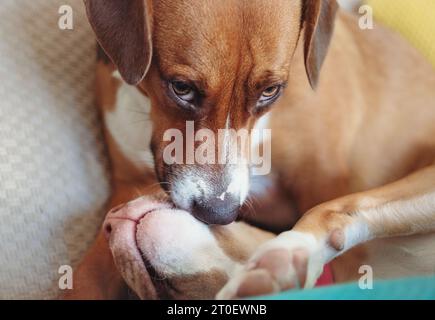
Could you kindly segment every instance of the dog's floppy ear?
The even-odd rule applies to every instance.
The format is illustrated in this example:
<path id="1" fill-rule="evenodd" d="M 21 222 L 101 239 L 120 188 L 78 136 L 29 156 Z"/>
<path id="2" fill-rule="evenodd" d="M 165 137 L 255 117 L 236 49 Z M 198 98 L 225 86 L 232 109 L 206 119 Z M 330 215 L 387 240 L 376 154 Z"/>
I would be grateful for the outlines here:
<path id="1" fill-rule="evenodd" d="M 117 67 L 121 75 L 127 83 L 135 85 L 142 81 L 148 70 L 152 59 L 151 24 L 147 0 L 84 0 L 87 11 L 88 18 L 101 46 Z"/>
<path id="2" fill-rule="evenodd" d="M 304 26 L 304 44 L 305 64 L 306 70 L 311 87 L 315 89 L 317 85 L 321 68 L 327 53 L 334 27 L 335 17 L 338 7 L 336 0 L 304 0 L 303 3 L 303 17 L 302 15 Z"/>

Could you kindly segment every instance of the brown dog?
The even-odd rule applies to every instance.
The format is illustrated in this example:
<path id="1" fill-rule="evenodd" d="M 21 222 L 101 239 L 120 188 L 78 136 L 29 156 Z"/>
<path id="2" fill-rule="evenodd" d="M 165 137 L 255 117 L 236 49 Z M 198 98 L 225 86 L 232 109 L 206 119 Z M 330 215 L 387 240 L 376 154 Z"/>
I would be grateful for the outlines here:
<path id="1" fill-rule="evenodd" d="M 374 30 L 359 30 L 356 18 L 337 10 L 336 0 L 233 0 L 215 1 L 193 0 L 130 0 L 126 1 L 88 0 L 86 4 L 90 21 L 101 45 L 115 65 L 100 63 L 98 73 L 100 105 L 105 118 L 107 139 L 114 172 L 112 206 L 129 201 L 140 195 L 148 196 L 110 213 L 105 227 L 117 265 L 127 282 L 142 298 L 175 297 L 211 297 L 228 281 L 218 295 L 220 299 L 275 292 L 300 285 L 311 288 L 326 262 L 331 261 L 336 281 L 356 279 L 361 264 L 370 264 L 377 278 L 434 273 L 435 259 L 435 75 L 430 65 L 397 36 L 379 27 Z M 162 157 L 169 142 L 164 138 L 166 130 L 177 129 L 184 132 L 187 121 L 195 121 L 195 132 L 205 127 L 215 132 L 222 128 L 241 129 L 272 128 L 272 174 L 259 178 L 250 177 L 248 165 L 167 164 Z M 125 294 L 125 284 L 115 267 L 105 238 L 102 233 L 75 274 L 75 290 L 69 294 L 70 298 L 116 298 Z M 274 230 L 289 230 L 295 219 L 303 214 L 292 230 L 283 232 L 276 238 L 257 229 L 240 224 L 217 228 L 203 225 L 182 212 L 188 212 L 208 224 L 226 224 L 235 220 L 241 210 L 246 219 Z M 177 224 L 171 223 L 171 209 L 181 225 L 198 231 L 193 243 L 181 232 L 180 241 L 167 242 L 166 232 L 176 234 Z M 148 276 L 168 278 L 175 289 L 161 288 Z M 211 290 L 201 296 L 193 284 L 200 273 L 202 283 Z M 170 256 L 186 247 L 193 252 L 171 260 Z M 248 208 L 243 205 L 249 194 L 256 197 L 256 203 Z M 126 82 L 130 87 L 111 75 L 116 68 Z M 127 106 L 134 106 L 137 112 L 125 113 Z M 203 240 L 207 243 L 205 252 L 197 244 Z M 228 237 L 218 237 L 226 229 Z M 171 251 L 168 242 L 179 250 Z M 248 147 L 240 155 L 247 157 Z M 267 240 L 259 249 L 253 247 Z M 159 184 L 155 185 L 154 168 Z M 245 266 L 240 265 L 252 254 Z M 172 203 L 181 210 L 172 210 Z"/>

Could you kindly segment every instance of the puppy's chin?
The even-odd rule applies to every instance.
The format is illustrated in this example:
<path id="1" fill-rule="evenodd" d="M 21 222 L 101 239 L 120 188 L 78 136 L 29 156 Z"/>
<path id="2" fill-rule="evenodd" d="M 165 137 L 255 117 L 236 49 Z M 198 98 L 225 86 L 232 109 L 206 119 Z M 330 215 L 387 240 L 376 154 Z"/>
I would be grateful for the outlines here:
<path id="1" fill-rule="evenodd" d="M 173 209 L 167 204 L 160 204 L 145 198 L 141 198 L 125 206 L 108 214 L 104 226 L 109 238 L 109 242 L 116 265 L 130 288 L 142 299 L 212 299 L 228 279 L 228 273 L 234 268 L 236 263 L 226 255 L 219 245 L 210 228 L 194 218 L 187 212 Z"/>
<path id="2" fill-rule="evenodd" d="M 150 213 L 141 219 L 137 227 L 137 246 L 152 269 L 151 274 L 159 295 L 164 298 L 187 299 L 212 299 L 228 279 L 228 272 L 232 271 L 236 264 L 221 248 L 210 227 L 197 220 L 188 212 L 180 210 L 158 210 Z"/>
<path id="3" fill-rule="evenodd" d="M 138 223 L 150 212 L 157 210 L 169 210 L 170 204 L 160 203 L 147 198 L 141 198 L 124 205 L 116 208 L 109 212 L 104 222 L 103 227 L 109 242 L 109 246 L 112 252 L 115 264 L 129 286 L 141 299 L 158 299 L 158 293 L 144 262 L 143 255 L 138 246 L 136 236 Z"/>

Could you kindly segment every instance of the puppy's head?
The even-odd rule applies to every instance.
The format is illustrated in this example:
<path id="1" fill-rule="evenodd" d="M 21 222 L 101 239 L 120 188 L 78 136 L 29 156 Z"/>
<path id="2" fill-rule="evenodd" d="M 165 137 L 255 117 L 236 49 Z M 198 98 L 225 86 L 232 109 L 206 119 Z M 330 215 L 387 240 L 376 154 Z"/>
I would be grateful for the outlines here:
<path id="1" fill-rule="evenodd" d="M 273 235 L 240 222 L 231 224 L 227 226 L 208 226 L 202 223 L 184 211 L 174 209 L 169 205 L 145 196 L 115 209 L 108 213 L 103 226 L 117 267 L 131 289 L 142 299 L 212 299 L 237 269 L 243 263 L 250 257 L 258 246 L 271 239 Z"/>
<path id="2" fill-rule="evenodd" d="M 246 136 L 237 134 L 244 130 L 249 133 L 255 126 L 258 119 L 267 113 L 282 94 L 286 86 L 292 86 L 288 81 L 293 56 L 299 40 L 304 41 L 305 65 L 311 87 L 316 87 L 321 66 L 325 57 L 332 31 L 333 21 L 337 6 L 335 0 L 223 0 L 219 1 L 203 0 L 85 0 L 88 16 L 101 45 L 113 61 L 126 82 L 137 86 L 152 102 L 150 118 L 153 124 L 151 147 L 154 157 L 157 176 L 177 206 L 192 213 L 202 221 L 212 224 L 225 224 L 234 221 L 241 205 L 247 196 L 249 185 L 251 140 L 239 143 Z"/>

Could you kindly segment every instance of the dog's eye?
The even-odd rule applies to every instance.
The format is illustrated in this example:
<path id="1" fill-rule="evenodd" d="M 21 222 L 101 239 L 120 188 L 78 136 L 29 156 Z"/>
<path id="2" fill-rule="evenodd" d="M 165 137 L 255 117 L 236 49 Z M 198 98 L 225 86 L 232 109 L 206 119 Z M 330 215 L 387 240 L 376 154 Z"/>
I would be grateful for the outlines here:
<path id="1" fill-rule="evenodd" d="M 195 90 L 188 84 L 182 81 L 172 81 L 174 82 L 170 82 L 170 88 L 177 98 L 185 102 L 191 103 L 194 101 L 195 97 Z"/>
<path id="2" fill-rule="evenodd" d="M 275 96 L 279 91 L 280 87 L 278 86 L 272 86 L 263 91 L 262 97 L 269 99 Z"/>
<path id="3" fill-rule="evenodd" d="M 264 90 L 260 99 L 261 100 L 268 100 L 272 99 L 277 96 L 280 92 L 281 88 L 281 86 L 275 85 L 277 86 L 272 86 L 267 88 Z"/>
<path id="4" fill-rule="evenodd" d="M 257 106 L 261 107 L 266 106 L 274 102 L 279 96 L 282 90 L 282 86 L 280 85 L 275 85 L 267 88 L 263 91 L 261 96 L 258 102 Z"/>

